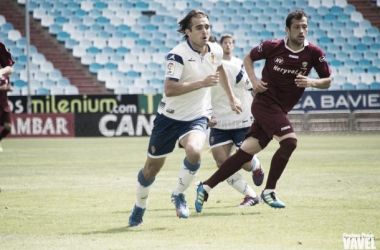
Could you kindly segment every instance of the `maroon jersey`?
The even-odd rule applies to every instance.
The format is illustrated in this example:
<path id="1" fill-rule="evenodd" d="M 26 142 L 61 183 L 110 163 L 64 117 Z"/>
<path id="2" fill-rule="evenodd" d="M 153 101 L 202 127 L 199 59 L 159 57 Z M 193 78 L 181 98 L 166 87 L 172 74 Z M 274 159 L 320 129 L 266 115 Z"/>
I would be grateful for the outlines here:
<path id="1" fill-rule="evenodd" d="M 331 71 L 326 60 L 324 52 L 319 48 L 313 44 L 309 43 L 305 40 L 304 44 L 304 48 L 298 51 L 294 51 L 286 46 L 286 39 L 271 40 L 265 41 L 258 46 L 252 49 L 250 53 L 250 57 L 254 61 L 266 59 L 265 65 L 262 71 L 262 81 L 266 82 L 268 90 L 265 91 L 256 95 L 253 102 L 264 102 L 271 106 L 274 102 L 279 105 L 286 114 L 297 104 L 305 89 L 296 86 L 295 81 L 296 76 L 299 74 L 306 76 L 310 73 L 311 69 L 314 67 L 320 78 L 326 78 L 330 76 Z"/>
<path id="2" fill-rule="evenodd" d="M 0 64 L 1 68 L 3 68 L 7 66 L 12 66 L 14 63 L 14 61 L 13 61 L 10 53 L 6 48 L 4 44 L 0 42 Z M 6 111 L 7 112 L 9 112 L 8 100 L 7 95 L 7 91 L 0 91 L 0 108 Z M 0 86 L 2 86 L 6 84 L 9 84 L 9 77 L 7 76 L 2 76 L 4 77 L 0 78 Z"/>

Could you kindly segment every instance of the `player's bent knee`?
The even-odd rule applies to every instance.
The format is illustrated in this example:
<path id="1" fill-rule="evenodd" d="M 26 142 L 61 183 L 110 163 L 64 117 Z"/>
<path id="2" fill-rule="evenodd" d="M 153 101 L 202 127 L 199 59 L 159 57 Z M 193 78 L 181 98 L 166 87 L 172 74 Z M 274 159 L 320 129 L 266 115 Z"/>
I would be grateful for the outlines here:
<path id="1" fill-rule="evenodd" d="M 191 146 L 186 148 L 186 154 L 188 161 L 192 163 L 193 164 L 195 164 L 201 160 L 201 157 L 202 149 L 198 147 L 193 147 Z"/>
<path id="2" fill-rule="evenodd" d="M 291 153 L 296 149 L 297 145 L 297 139 L 295 138 L 287 138 L 285 139 L 280 142 L 280 146 L 283 148 L 284 148 Z"/>
<path id="3" fill-rule="evenodd" d="M 147 187 L 151 185 L 155 180 L 155 175 L 153 176 L 151 176 L 148 174 L 149 175 L 145 174 L 145 176 L 142 169 L 141 169 L 138 174 L 138 181 L 142 186 Z"/>

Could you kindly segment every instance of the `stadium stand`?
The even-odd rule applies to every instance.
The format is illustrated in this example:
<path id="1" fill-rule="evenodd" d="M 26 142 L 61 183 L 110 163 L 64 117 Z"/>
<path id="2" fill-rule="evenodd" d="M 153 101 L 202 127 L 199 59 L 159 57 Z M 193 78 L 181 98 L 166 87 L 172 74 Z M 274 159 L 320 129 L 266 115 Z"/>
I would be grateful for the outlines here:
<path id="1" fill-rule="evenodd" d="M 30 21 L 31 31 L 31 44 L 30 48 L 31 60 L 31 67 L 30 82 L 37 80 L 41 86 L 46 79 L 52 81 L 56 84 L 48 86 L 49 92 L 39 91 L 38 94 L 50 93 L 50 88 L 58 85 L 59 80 L 64 76 L 70 83 L 80 87 L 82 93 L 108 93 L 101 84 L 96 82 L 86 68 L 76 62 L 73 56 L 53 37 L 49 33 L 50 30 L 57 34 L 63 29 L 58 24 L 66 20 L 58 18 L 58 14 L 54 4 L 46 1 L 30 1 L 30 11 L 36 10 L 36 15 L 41 20 L 49 14 L 53 17 L 53 21 L 45 24 L 51 27 L 43 28 L 39 22 L 32 18 Z M 2 41 L 6 39 L 7 46 L 10 50 L 16 62 L 15 66 L 17 70 L 10 76 L 13 82 L 19 79 L 27 81 L 26 66 L 26 50 L 25 27 L 25 19 L 23 5 L 18 4 L 17 1 L 8 0 L 0 1 L 0 38 Z M 26 88 L 22 88 L 21 92 L 22 96 L 27 94 Z M 37 88 L 31 87 L 32 94 L 37 94 Z M 72 45 L 74 41 L 70 41 Z"/>
<path id="2" fill-rule="evenodd" d="M 75 1 L 31 0 L 29 8 L 35 22 L 40 24 L 44 31 L 49 32 L 51 44 L 42 46 L 41 39 L 32 39 L 33 51 L 32 62 L 34 66 L 32 79 L 40 82 L 40 87 L 49 89 L 51 93 L 59 93 L 68 86 L 61 86 L 60 76 L 69 80 L 69 85 L 75 85 L 80 93 L 107 93 L 107 89 L 115 93 L 162 93 L 165 64 L 165 54 L 182 39 L 176 31 L 177 21 L 193 8 L 198 8 L 209 11 L 212 24 L 212 33 L 218 37 L 225 33 L 232 33 L 236 38 L 235 55 L 242 58 L 250 48 L 267 39 L 284 37 L 284 22 L 287 12 L 296 8 L 304 8 L 309 15 L 310 32 L 308 40 L 317 44 L 324 49 L 333 71 L 333 84 L 331 89 L 358 90 L 377 88 L 378 79 L 374 77 L 380 70 L 380 34 L 378 28 L 379 10 L 373 19 L 369 2 L 356 0 L 300 0 L 272 1 L 268 0 L 254 1 L 247 0 L 231 1 L 216 1 L 212 0 L 198 1 L 178 1 L 169 5 L 167 0 L 114 1 L 102 0 L 79 0 Z M 22 62 L 12 80 L 25 80 L 25 46 L 24 29 L 13 27 L 20 26 L 20 20 L 8 19 L 5 14 L 0 16 L 0 38 L 10 47 L 18 62 Z M 19 13 L 26 1 L 19 0 L 16 6 L 12 0 L 5 0 L 1 3 L 15 6 L 14 12 Z M 52 50 L 60 45 L 66 49 L 59 54 L 51 54 Z M 39 32 L 39 37 L 47 37 L 35 26 L 32 32 Z M 260 69 L 264 65 L 259 63 L 255 72 L 261 75 Z M 229 15 L 235 18 L 219 18 L 224 15 Z M 42 51 L 41 46 L 48 49 Z M 58 88 L 51 91 L 54 86 Z"/>

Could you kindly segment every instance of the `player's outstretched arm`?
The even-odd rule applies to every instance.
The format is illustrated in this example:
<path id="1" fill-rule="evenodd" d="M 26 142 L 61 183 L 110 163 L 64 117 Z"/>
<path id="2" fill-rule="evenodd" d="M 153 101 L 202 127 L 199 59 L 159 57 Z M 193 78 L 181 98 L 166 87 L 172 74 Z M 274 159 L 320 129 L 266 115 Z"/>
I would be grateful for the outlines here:
<path id="1" fill-rule="evenodd" d="M 244 64 L 245 69 L 249 79 L 251 81 L 253 88 L 253 90 L 254 94 L 263 92 L 267 90 L 268 88 L 265 86 L 268 84 L 258 79 L 257 78 L 254 71 L 254 61 L 251 59 L 250 54 L 249 52 L 244 58 L 243 62 Z"/>
<path id="2" fill-rule="evenodd" d="M 241 101 L 237 98 L 235 96 L 231 88 L 227 74 L 222 64 L 218 67 L 218 71 L 220 75 L 220 84 L 222 88 L 223 88 L 227 95 L 230 103 L 231 110 L 235 111 L 238 115 L 239 114 L 242 112 L 242 105 Z"/>
<path id="3" fill-rule="evenodd" d="M 331 83 L 331 79 L 330 77 L 328 78 L 312 79 L 302 75 L 297 75 L 295 79 L 295 83 L 297 86 L 298 87 L 303 88 L 312 87 L 320 89 L 327 89 L 330 87 Z"/>
<path id="4" fill-rule="evenodd" d="M 173 96 L 177 96 L 185 94 L 199 89 L 205 87 L 215 86 L 219 81 L 219 73 L 215 73 L 217 74 L 207 76 L 205 79 L 197 81 L 189 82 L 182 82 L 182 83 L 175 81 L 167 79 L 165 81 L 165 92 L 166 96 L 170 97 Z"/>

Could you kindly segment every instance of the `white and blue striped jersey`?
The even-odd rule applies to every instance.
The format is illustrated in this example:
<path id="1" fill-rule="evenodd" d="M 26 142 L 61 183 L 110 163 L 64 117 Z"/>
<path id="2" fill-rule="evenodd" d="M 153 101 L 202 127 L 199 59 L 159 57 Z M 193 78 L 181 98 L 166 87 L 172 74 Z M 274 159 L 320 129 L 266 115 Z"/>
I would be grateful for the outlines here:
<path id="1" fill-rule="evenodd" d="M 205 79 L 208 75 L 215 74 L 218 67 L 222 64 L 223 50 L 217 43 L 208 42 L 209 52 L 203 56 L 200 52 L 194 49 L 188 41 L 181 43 L 172 49 L 167 56 L 166 69 L 165 77 L 180 83 L 197 81 Z M 194 120 L 203 116 L 207 117 L 211 116 L 211 87 L 206 87 L 182 95 L 169 97 L 167 97 L 164 93 L 157 112 L 175 120 L 186 121 Z"/>
<path id="2" fill-rule="evenodd" d="M 242 104 L 242 114 L 237 114 L 231 110 L 229 100 L 226 96 L 226 93 L 220 85 L 214 86 L 211 91 L 212 95 L 212 114 L 217 122 L 217 125 L 213 128 L 224 129 L 236 129 L 250 127 L 253 121 L 253 117 L 251 113 L 251 106 L 253 98 L 249 89 L 252 89 L 252 85 L 244 69 L 242 60 L 232 56 L 231 60 L 222 60 L 223 65 L 228 77 L 231 88 L 237 98 L 241 100 Z"/>

